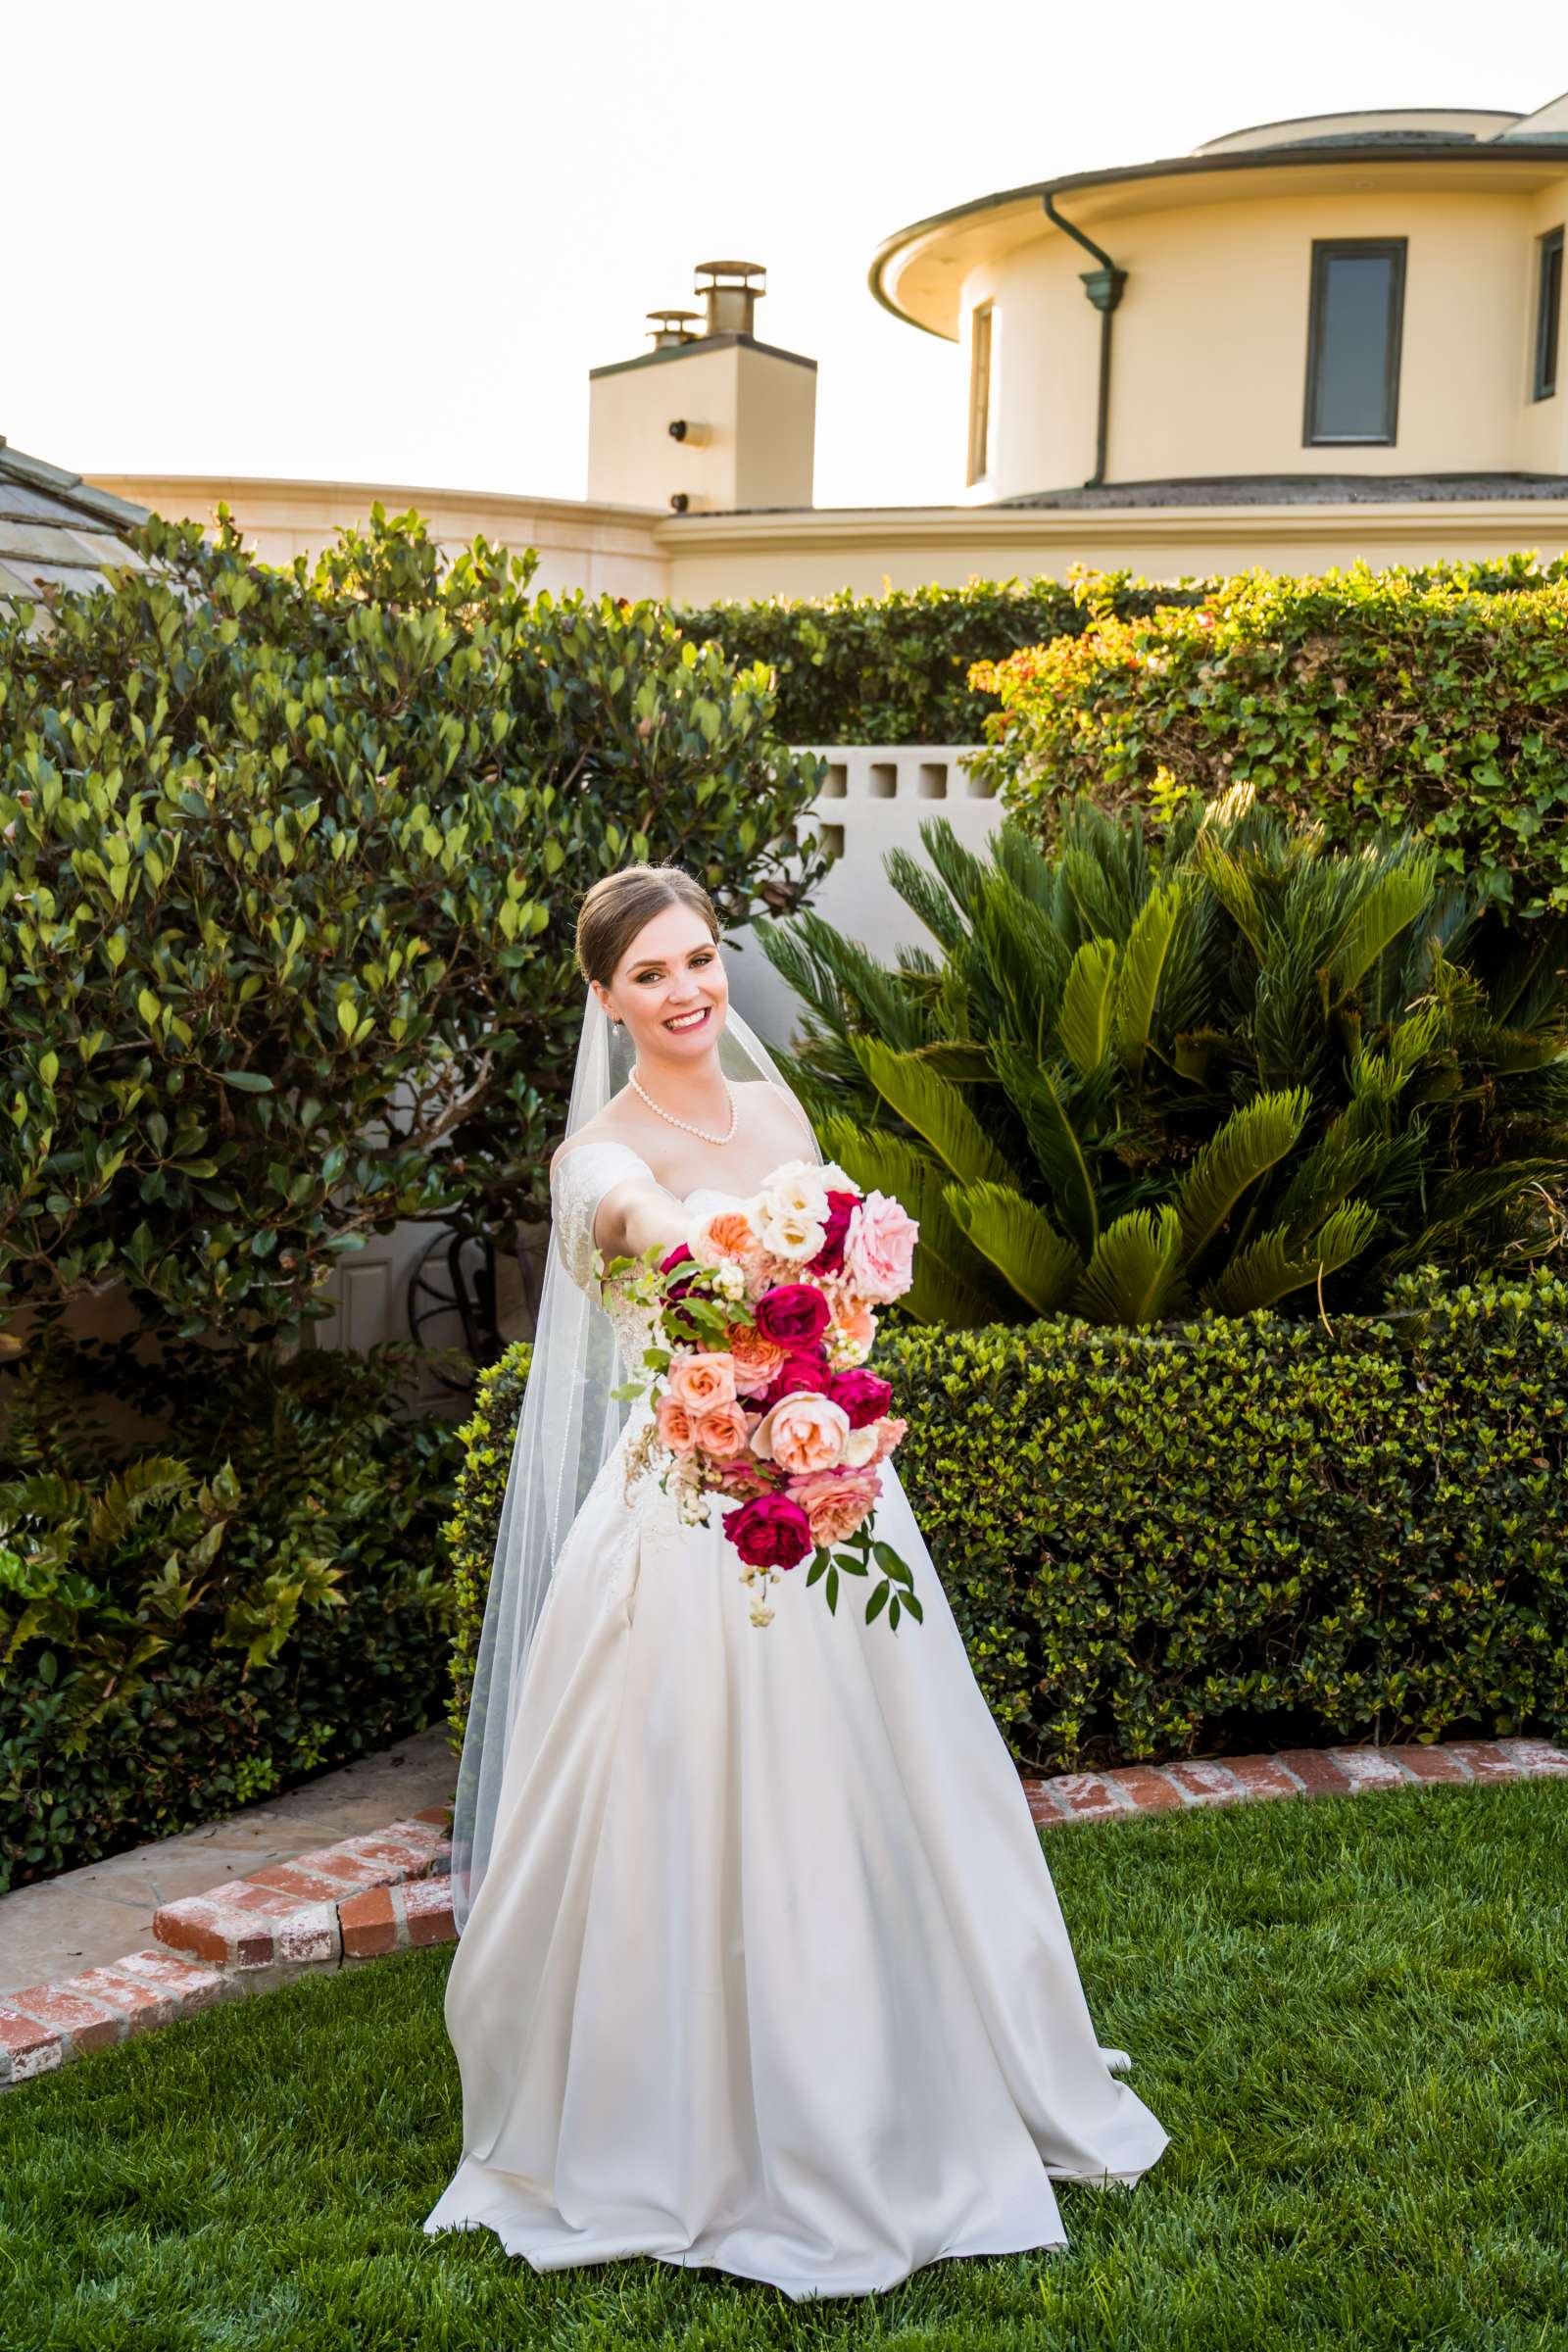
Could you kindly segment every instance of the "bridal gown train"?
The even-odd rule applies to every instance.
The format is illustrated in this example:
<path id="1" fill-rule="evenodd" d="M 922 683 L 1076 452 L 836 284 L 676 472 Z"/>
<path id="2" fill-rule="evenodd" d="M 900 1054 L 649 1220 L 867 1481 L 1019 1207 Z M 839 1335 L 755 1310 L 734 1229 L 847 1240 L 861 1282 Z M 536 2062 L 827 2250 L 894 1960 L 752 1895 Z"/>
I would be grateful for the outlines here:
<path id="1" fill-rule="evenodd" d="M 1134 2183 L 1170 2142 L 1153 2112 L 1112 2071 L 1128 2054 L 1098 2044 L 1060 1908 L 1017 1771 L 987 1706 L 893 1462 L 885 1462 L 876 1528 L 910 1563 L 925 1621 L 864 1624 L 864 1593 L 847 1579 L 836 1613 L 793 1572 L 771 1588 L 772 1623 L 753 1627 L 736 1556 L 717 1524 L 685 1526 L 652 1480 L 625 1504 L 619 1453 L 647 1411 L 640 1400 L 565 1539 L 527 1655 L 489 1862 L 451 1966 L 444 2013 L 462 2077 L 464 2155 L 423 2229 L 487 2228 L 539 2272 L 640 2255 L 769 2280 L 793 2299 L 882 2290 L 938 2258 L 1066 2245 L 1053 2180 Z M 647 1164 L 622 1144 L 578 1145 L 557 1166 L 556 1235 L 573 1280 L 591 1284 L 592 1216 L 609 1184 Z M 647 1310 L 607 1298 L 622 1360 L 639 1372 Z M 704 1188 L 685 1197 L 689 1209 L 738 1205 L 738 1196 Z"/>

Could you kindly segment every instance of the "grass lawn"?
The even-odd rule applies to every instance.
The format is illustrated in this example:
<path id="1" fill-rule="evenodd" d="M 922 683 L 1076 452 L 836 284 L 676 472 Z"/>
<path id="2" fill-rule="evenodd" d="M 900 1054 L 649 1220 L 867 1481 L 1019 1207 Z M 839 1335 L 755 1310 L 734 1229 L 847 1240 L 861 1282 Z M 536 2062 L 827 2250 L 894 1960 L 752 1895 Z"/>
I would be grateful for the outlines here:
<path id="1" fill-rule="evenodd" d="M 1558 2351 L 1568 2344 L 1568 1783 L 1544 1781 L 1259 1804 L 1047 1833 L 1047 1848 L 1102 2040 L 1132 2051 L 1132 2082 L 1169 2130 L 1173 2144 L 1132 2192 L 1059 2184 L 1066 2250 L 935 2264 L 884 2295 L 795 2306 L 770 2287 L 643 2259 L 539 2277 L 480 2231 L 426 2240 L 419 2226 L 460 2156 L 460 2091 L 440 2014 L 447 1951 L 407 1955 L 229 2006 L 89 2058 L 0 2097 L 0 2342 L 11 2352 L 399 2352 L 849 2344 L 1223 2351 Z"/>

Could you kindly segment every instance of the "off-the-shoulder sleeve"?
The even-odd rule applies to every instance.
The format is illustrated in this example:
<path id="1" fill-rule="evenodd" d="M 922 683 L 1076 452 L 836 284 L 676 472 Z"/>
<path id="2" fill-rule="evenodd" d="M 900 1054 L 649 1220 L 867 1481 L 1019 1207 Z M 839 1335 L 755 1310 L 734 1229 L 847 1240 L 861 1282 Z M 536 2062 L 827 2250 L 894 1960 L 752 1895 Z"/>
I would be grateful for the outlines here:
<path id="1" fill-rule="evenodd" d="M 646 1162 L 629 1147 L 609 1138 L 575 1146 L 559 1158 L 551 1183 L 556 1243 L 564 1265 L 577 1288 L 591 1291 L 593 1283 L 594 1226 L 598 1205 L 612 1186 L 637 1171 L 654 1181 Z"/>

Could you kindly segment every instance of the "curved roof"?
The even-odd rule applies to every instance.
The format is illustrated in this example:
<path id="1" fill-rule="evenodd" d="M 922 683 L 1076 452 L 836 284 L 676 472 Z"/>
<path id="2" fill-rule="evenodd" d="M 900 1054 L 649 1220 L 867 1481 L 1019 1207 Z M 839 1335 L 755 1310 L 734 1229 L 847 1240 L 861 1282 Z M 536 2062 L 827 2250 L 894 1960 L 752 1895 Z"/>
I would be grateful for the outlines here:
<path id="1" fill-rule="evenodd" d="M 1257 192 L 1258 175 L 1268 175 L 1274 195 L 1314 192 L 1341 174 L 1347 190 L 1396 181 L 1428 187 L 1459 186 L 1477 192 L 1522 192 L 1568 172 L 1568 139 L 1561 135 L 1484 137 L 1420 129 L 1390 131 L 1368 128 L 1365 132 L 1290 138 L 1234 149 L 1219 147 L 1132 166 L 1069 173 L 969 200 L 900 228 L 879 243 L 867 274 L 877 301 L 898 318 L 947 340 L 958 340 L 958 296 L 965 270 L 976 260 L 1058 232 L 1041 211 L 1044 197 L 1079 193 L 1072 220 L 1090 228 L 1159 202 L 1188 205 L 1225 201 Z"/>

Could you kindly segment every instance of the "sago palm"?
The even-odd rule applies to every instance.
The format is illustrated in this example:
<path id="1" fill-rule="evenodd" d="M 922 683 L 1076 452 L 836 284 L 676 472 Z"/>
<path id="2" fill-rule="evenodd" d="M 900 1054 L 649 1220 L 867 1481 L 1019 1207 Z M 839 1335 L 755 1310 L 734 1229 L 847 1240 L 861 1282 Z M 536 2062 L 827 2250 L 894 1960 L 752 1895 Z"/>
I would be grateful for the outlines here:
<path id="1" fill-rule="evenodd" d="M 910 1313 L 958 1326 L 1067 1311 L 1101 1323 L 1151 1324 L 1194 1310 L 1376 1305 L 1392 1274 L 1426 1259 L 1456 1268 L 1545 1246 L 1568 1162 L 1568 1006 L 1553 934 L 1538 924 L 1482 951 L 1480 906 L 1409 834 L 1353 853 L 1328 849 L 1317 825 L 1285 825 L 1241 786 L 1206 805 L 1193 804 L 1152 850 L 1138 811 L 1114 819 L 1083 800 L 1069 807 L 1049 854 L 1006 822 L 983 858 L 962 848 L 946 818 L 920 826 L 929 867 L 898 849 L 884 858 L 890 880 L 943 950 L 905 947 L 891 968 L 814 915 L 758 927 L 766 954 L 807 1005 L 792 1070 L 829 1151 L 861 1184 L 896 1193 L 921 1224 Z"/>

